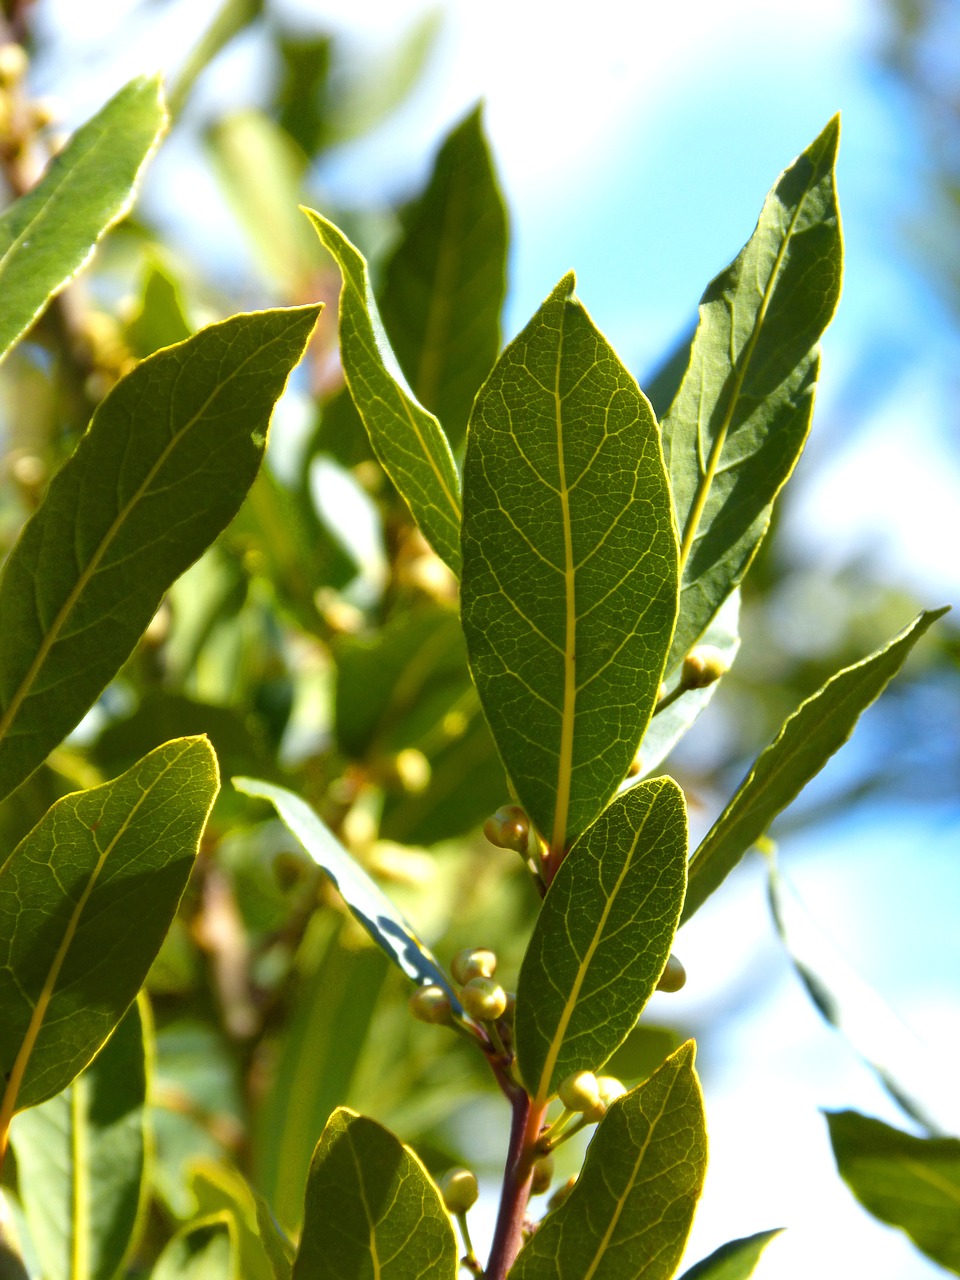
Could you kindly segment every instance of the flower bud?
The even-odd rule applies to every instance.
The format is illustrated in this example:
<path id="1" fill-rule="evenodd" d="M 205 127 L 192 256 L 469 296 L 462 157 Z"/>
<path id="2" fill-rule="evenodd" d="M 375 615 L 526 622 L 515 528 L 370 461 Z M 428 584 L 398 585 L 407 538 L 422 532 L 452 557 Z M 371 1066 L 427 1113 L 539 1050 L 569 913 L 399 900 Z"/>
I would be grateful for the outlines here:
<path id="1" fill-rule="evenodd" d="M 626 1093 L 627 1089 L 619 1079 L 611 1076 L 602 1075 L 596 1078 L 599 1090 L 599 1100 L 596 1106 L 585 1113 L 585 1119 L 591 1123 L 598 1123 L 603 1117 L 611 1104 Z"/>
<path id="2" fill-rule="evenodd" d="M 555 1190 L 548 1202 L 548 1210 L 552 1211 L 560 1207 L 568 1198 L 573 1189 L 576 1182 L 576 1176 L 571 1176 Z"/>
<path id="3" fill-rule="evenodd" d="M 729 665 L 725 657 L 717 647 L 710 645 L 700 645 L 691 650 L 683 661 L 680 682 L 684 689 L 696 689 L 705 687 L 715 682 L 728 671 Z"/>
<path id="4" fill-rule="evenodd" d="M 520 806 L 511 804 L 500 807 L 483 825 L 484 836 L 496 847 L 510 849 L 525 855 L 527 851 L 527 844 L 530 827 L 529 820 L 525 812 Z"/>
<path id="5" fill-rule="evenodd" d="M 507 996 L 503 988 L 491 978 L 479 976 L 469 980 L 461 989 L 460 994 L 461 1002 L 468 1016 L 478 1021 L 487 1022 L 496 1021 L 504 1012 L 507 1005 Z"/>
<path id="6" fill-rule="evenodd" d="M 494 952 L 485 948 L 468 948 L 459 952 L 451 964 L 451 973 L 455 981 L 461 984 L 465 984 L 477 977 L 491 978 L 496 970 L 497 958 Z"/>
<path id="7" fill-rule="evenodd" d="M 564 1107 L 570 1112 L 586 1112 L 595 1107 L 600 1100 L 600 1092 L 598 1080 L 594 1073 L 589 1071 L 579 1071 L 569 1075 L 562 1080 L 558 1088 L 558 1096 Z"/>
<path id="8" fill-rule="evenodd" d="M 26 74 L 28 67 L 28 55 L 22 46 L 16 43 L 11 42 L 0 45 L 0 86 L 7 88 L 12 87 L 20 82 Z"/>
<path id="9" fill-rule="evenodd" d="M 418 988 L 409 999 L 410 1012 L 418 1020 L 430 1024 L 443 1025 L 449 1023 L 452 1017 L 452 1008 L 448 994 L 439 985 L 427 985 Z"/>
<path id="10" fill-rule="evenodd" d="M 466 1169 L 460 1168 L 449 1171 L 441 1180 L 439 1186 L 444 1203 L 450 1213 L 456 1215 L 465 1214 L 477 1201 L 479 1192 L 477 1180 L 474 1174 Z"/>
<path id="11" fill-rule="evenodd" d="M 554 1157 L 550 1154 L 546 1154 L 535 1161 L 533 1167 L 530 1194 L 535 1195 L 543 1194 L 548 1190 L 553 1178 L 554 1168 Z"/>
<path id="12" fill-rule="evenodd" d="M 682 989 L 686 982 L 686 972 L 684 966 L 675 955 L 670 954 L 663 972 L 657 984 L 657 991 L 672 993 Z"/>

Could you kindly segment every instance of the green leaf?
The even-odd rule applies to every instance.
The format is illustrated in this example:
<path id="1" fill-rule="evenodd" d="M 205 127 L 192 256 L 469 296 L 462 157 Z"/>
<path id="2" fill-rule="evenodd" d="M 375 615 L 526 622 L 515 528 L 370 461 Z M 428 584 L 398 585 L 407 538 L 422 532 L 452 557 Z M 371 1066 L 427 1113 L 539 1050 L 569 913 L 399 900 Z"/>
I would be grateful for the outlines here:
<path id="1" fill-rule="evenodd" d="M 683 793 L 672 779 L 664 778 L 639 784 L 615 799 L 572 848 L 548 890 L 519 974 L 515 1027 L 518 1064 L 527 1087 L 536 1100 L 542 1103 L 555 1093 L 559 1082 L 571 1072 L 599 1069 L 628 1035 L 657 984 L 667 961 L 683 902 L 687 853 L 686 817 Z"/>
<path id="2" fill-rule="evenodd" d="M 475 394 L 495 362 L 500 346 L 500 315 L 506 286 L 507 216 L 483 130 L 481 108 L 477 106 L 452 130 L 440 148 L 427 189 L 403 212 L 404 234 L 386 267 L 379 303 L 381 316 L 397 358 L 419 403 L 436 415 L 454 449 L 462 443 Z"/>
<path id="3" fill-rule="evenodd" d="M 227 1164 L 206 1158 L 195 1162 L 191 1179 L 191 1189 L 197 1203 L 200 1216 L 209 1217 L 221 1212 L 228 1212 L 233 1220 L 240 1273 L 244 1280 L 290 1280 L 294 1248 L 278 1229 L 263 1198 L 255 1193 L 241 1175 Z"/>
<path id="4" fill-rule="evenodd" d="M 773 1229 L 728 1242 L 683 1273 L 681 1280 L 747 1280 L 753 1273 L 762 1253 L 769 1242 L 781 1233 L 782 1229 Z"/>
<path id="5" fill-rule="evenodd" d="M 819 364 L 817 344 L 836 307 L 840 294 L 842 247 L 834 178 L 840 119 L 836 116 L 805 152 L 781 176 L 765 203 L 755 232 L 735 261 L 709 284 L 701 301 L 699 324 L 681 386 L 663 422 L 663 439 L 681 544 L 680 611 L 667 670 L 672 670 L 700 637 L 719 606 L 745 574 L 769 523 L 772 503 L 791 472 L 808 434 Z"/>
<path id="6" fill-rule="evenodd" d="M 332 1111 L 347 1097 L 371 1029 L 371 1019 L 385 980 L 387 965 L 380 948 L 349 941 L 355 926 L 350 921 L 349 930 L 340 924 L 300 988 L 293 1013 L 277 1046 L 275 1070 L 257 1117 L 253 1153 L 256 1181 L 285 1229 L 296 1233 L 302 1224 L 303 1192 L 314 1147 Z"/>
<path id="7" fill-rule="evenodd" d="M 656 700 L 676 610 L 676 544 L 657 426 L 648 402 L 575 296 L 573 274 L 564 278 L 520 335 L 507 347 L 477 398 L 468 432 L 464 479 L 462 610 L 470 662 L 484 710 L 520 800 L 557 855 L 592 821 L 626 775 Z"/>
<path id="8" fill-rule="evenodd" d="M 220 6 L 209 24 L 180 67 L 169 94 L 170 112 L 174 118 L 179 116 L 190 95 L 196 81 L 205 68 L 233 39 L 247 28 L 262 14 L 264 0 L 221 0 Z"/>
<path id="9" fill-rule="evenodd" d="M 131 206 L 138 176 L 156 146 L 167 122 L 159 77 L 137 77 L 118 92 L 92 119 L 79 129 L 53 161 L 34 189 L 19 199 L 0 216 L 0 294 L 4 298 L 0 324 L 0 360 L 43 310 L 47 303 L 82 269 L 105 232 L 123 217 Z"/>
<path id="10" fill-rule="evenodd" d="M 132 651 L 171 583 L 192 563 L 235 515 L 260 466 L 271 410 L 315 325 L 317 306 L 235 316 L 143 361 L 103 400 L 74 453 L 52 480 L 42 504 L 25 526 L 0 575 L 0 798 L 21 783 L 76 724 Z"/>
<path id="11" fill-rule="evenodd" d="M 12 853 L 0 872 L 0 1074 L 4 1087 L 0 1109 L 0 1148 L 13 1112 L 42 1102 L 65 1088 L 89 1062 L 114 1029 L 139 989 L 168 929 L 194 862 L 200 837 L 218 788 L 217 761 L 205 738 L 180 739 L 158 748 L 113 782 L 60 799 Z"/>
<path id="12" fill-rule="evenodd" d="M 918 1138 L 850 1110 L 827 1114 L 831 1140 L 839 1172 L 863 1206 L 878 1219 L 904 1231 L 922 1252 L 955 1274 L 960 1274 L 960 1140 L 953 1138 Z"/>
<path id="13" fill-rule="evenodd" d="M 376 884 L 343 847 L 330 830 L 304 801 L 287 789 L 256 779 L 239 777 L 232 779 L 234 787 L 244 794 L 266 800 L 273 804 L 282 820 L 317 864 L 333 882 L 350 911 L 371 937 L 406 975 L 418 984 L 434 984 L 446 989 L 455 1010 L 459 1011 L 461 1007 L 445 975 L 430 951 L 417 937 L 412 927 Z"/>
<path id="14" fill-rule="evenodd" d="M 951 1068 L 943 1070 L 940 1060 L 917 1038 L 878 994 L 860 976 L 787 891 L 778 873 L 775 855 L 767 855 L 769 899 L 777 931 L 809 995 L 825 1020 L 843 1034 L 876 1074 L 893 1097 L 912 1118 L 933 1133 L 946 1133 L 955 1097 L 955 1082 Z M 936 1118 L 941 1106 L 945 1124 Z"/>
<path id="15" fill-rule="evenodd" d="M 221 1213 L 195 1221 L 176 1234 L 163 1250 L 151 1274 L 151 1280 L 241 1280 L 235 1221 L 230 1213 Z"/>
<path id="16" fill-rule="evenodd" d="M 123 326 L 123 342 L 137 358 L 143 359 L 164 347 L 183 341 L 192 335 L 194 327 L 188 319 L 179 282 L 159 255 L 149 254 L 137 310 Z"/>
<path id="17" fill-rule="evenodd" d="M 340 298 L 340 334 L 341 356 L 347 385 L 366 428 L 375 454 L 411 511 L 426 539 L 455 573 L 459 573 L 460 484 L 450 447 L 436 418 L 425 410 L 410 393 L 382 328 L 370 288 L 366 262 L 354 245 L 330 222 L 316 212 L 304 209 L 325 247 L 336 260 L 344 280 Z"/>
<path id="18" fill-rule="evenodd" d="M 837 673 L 786 720 L 775 740 L 761 754 L 729 803 L 692 856 L 682 922 L 688 919 L 718 887 L 751 846 L 766 832 L 775 817 L 786 808 L 851 734 L 861 713 L 877 698 L 902 665 L 915 643 L 947 609 L 923 612 L 900 635 L 872 655 Z"/>
<path id="19" fill-rule="evenodd" d="M 686 1042 L 649 1080 L 611 1105 L 590 1144 L 582 1171 L 567 1201 L 547 1216 L 522 1250 L 509 1273 L 510 1280 L 670 1280 L 682 1254 L 702 1187 L 706 1162 L 706 1134 L 701 1093 L 694 1069 L 694 1042 Z"/>
<path id="20" fill-rule="evenodd" d="M 138 1003 L 132 1004 L 98 1056 L 65 1091 L 17 1117 L 10 1132 L 16 1156 L 20 1193 L 30 1232 L 42 1264 L 45 1280 L 113 1280 L 135 1243 L 135 1228 L 145 1184 L 145 1104 L 147 1083 L 143 1017 Z"/>
<path id="21" fill-rule="evenodd" d="M 396 1280 L 457 1280 L 458 1252 L 453 1226 L 436 1187 L 415 1153 L 379 1123 L 341 1107 L 331 1116 L 314 1154 L 307 1185 L 304 1228 L 293 1269 L 294 1280 Z"/>

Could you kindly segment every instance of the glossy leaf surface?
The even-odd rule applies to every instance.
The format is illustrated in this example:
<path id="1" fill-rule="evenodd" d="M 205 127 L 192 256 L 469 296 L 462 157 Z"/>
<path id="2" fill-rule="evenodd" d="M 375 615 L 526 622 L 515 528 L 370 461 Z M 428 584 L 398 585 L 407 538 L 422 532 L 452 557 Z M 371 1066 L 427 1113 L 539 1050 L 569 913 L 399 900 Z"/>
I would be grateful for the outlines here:
<path id="1" fill-rule="evenodd" d="M 530 1093 L 541 1102 L 554 1094 L 560 1081 L 572 1071 L 599 1070 L 633 1027 L 664 970 L 679 919 L 685 888 L 687 833 L 683 794 L 673 779 L 663 778 L 639 784 L 615 799 L 572 848 L 552 883 L 541 909 L 519 974 L 515 1029 L 518 1065 Z"/>
<path id="2" fill-rule="evenodd" d="M 762 1254 L 768 1243 L 779 1234 L 782 1229 L 773 1229 L 728 1242 L 683 1273 L 681 1280 L 748 1280 L 752 1276 Z"/>
<path id="3" fill-rule="evenodd" d="M 321 869 L 329 876 L 351 912 L 371 937 L 406 975 L 418 984 L 436 984 L 447 990 L 454 1008 L 459 1010 L 460 1006 L 446 977 L 429 950 L 417 937 L 412 927 L 376 884 L 344 848 L 329 829 L 305 802 L 289 790 L 257 779 L 233 778 L 233 785 L 244 794 L 266 800 L 273 804 L 282 820 Z"/>
<path id="4" fill-rule="evenodd" d="M 462 616 L 474 678 L 497 745 L 522 803 L 554 850 L 559 851 L 588 826 L 624 778 L 655 703 L 676 610 L 676 547 L 657 425 L 647 401 L 574 294 L 573 274 L 564 278 L 520 335 L 507 347 L 478 396 L 469 427 L 464 475 Z"/>
<path id="5" fill-rule="evenodd" d="M 905 1231 L 921 1251 L 953 1273 L 960 1274 L 960 1140 L 953 1138 L 919 1138 L 900 1131 L 880 1121 L 850 1110 L 827 1114 L 832 1144 L 839 1172 L 863 1206 L 880 1220 Z"/>
<path id="6" fill-rule="evenodd" d="M 29 327 L 48 303 L 86 263 L 104 233 L 125 215 L 131 206 L 138 176 L 153 151 L 167 122 L 159 77 L 138 77 L 121 89 L 90 121 L 77 130 L 63 150 L 55 157 L 37 185 L 0 215 L 0 295 L 4 299 L 0 320 L 0 359 Z"/>
<path id="7" fill-rule="evenodd" d="M 156 611 L 165 591 L 234 517 L 258 470 L 272 410 L 314 327 L 317 306 L 237 315 L 143 361 L 102 402 L 72 456 L 54 477 L 38 510 L 25 526 L 0 575 L 0 797 L 23 781 L 79 720 L 132 651 Z"/>
<path id="8" fill-rule="evenodd" d="M 877 698 L 902 665 L 915 643 L 945 610 L 924 612 L 894 640 L 862 661 L 840 671 L 788 718 L 773 743 L 757 758 L 755 764 L 692 857 L 683 920 L 688 919 L 715 890 L 756 840 L 763 836 L 776 816 L 787 807 L 851 734 L 861 713 Z"/>
<path id="9" fill-rule="evenodd" d="M 194 861 L 200 836 L 218 789 L 217 762 L 205 738 L 167 742 L 111 783 L 61 798 L 12 853 L 0 872 L 0 1063 L 4 1088 L 0 1112 L 0 1135 L 15 1111 L 41 1102 L 62 1090 L 90 1061 L 118 1023 L 138 991 L 168 929 Z"/>
<path id="10" fill-rule="evenodd" d="M 705 1174 L 706 1136 L 701 1093 L 694 1069 L 694 1044 L 683 1045 L 649 1080 L 611 1105 L 589 1146 L 582 1172 L 567 1200 L 546 1217 L 509 1272 L 510 1280 L 671 1280 L 683 1251 Z"/>
<path id="11" fill-rule="evenodd" d="M 317 1146 L 307 1185 L 304 1227 L 293 1269 L 294 1280 L 313 1280 L 320 1275 L 335 1280 L 454 1280 L 458 1274 L 458 1250 L 452 1222 L 443 1204 L 438 1189 L 413 1151 L 377 1122 L 341 1107 L 332 1115 Z"/>
<path id="12" fill-rule="evenodd" d="M 16 1117 L 10 1136 L 16 1154 L 21 1200 L 46 1280 L 113 1280 L 134 1244 L 134 1231 L 146 1175 L 145 1101 L 147 1084 L 143 1021 L 138 1003 L 133 1003 L 98 1056 L 65 1091 Z"/>
<path id="13" fill-rule="evenodd" d="M 429 183 L 423 194 L 403 211 L 404 233 L 385 270 L 384 286 L 380 296 L 380 313 L 397 358 L 418 401 L 436 415 L 454 449 L 462 442 L 475 394 L 495 362 L 500 346 L 500 316 L 506 285 L 507 217 L 483 130 L 481 109 L 476 107 L 451 131 L 438 153 Z"/>
<path id="14" fill-rule="evenodd" d="M 420 405 L 409 390 L 384 333 L 369 285 L 367 266 L 363 256 L 333 224 L 312 210 L 304 210 L 324 245 L 339 265 L 343 279 L 340 301 L 340 346 L 345 379 L 378 459 L 408 505 L 417 524 L 434 549 L 456 574 L 460 568 L 459 528 L 461 511 L 459 478 L 448 441 L 435 417 Z"/>
<path id="15" fill-rule="evenodd" d="M 839 301 L 842 248 L 834 176 L 840 121 L 836 117 L 783 174 L 766 199 L 755 233 L 733 263 L 709 285 L 701 301 L 699 322 L 685 375 L 663 423 L 663 439 L 681 544 L 680 613 L 667 670 L 672 670 L 699 638 L 724 599 L 744 575 L 768 526 L 772 502 L 791 472 L 808 434 L 818 370 L 817 344 Z"/>

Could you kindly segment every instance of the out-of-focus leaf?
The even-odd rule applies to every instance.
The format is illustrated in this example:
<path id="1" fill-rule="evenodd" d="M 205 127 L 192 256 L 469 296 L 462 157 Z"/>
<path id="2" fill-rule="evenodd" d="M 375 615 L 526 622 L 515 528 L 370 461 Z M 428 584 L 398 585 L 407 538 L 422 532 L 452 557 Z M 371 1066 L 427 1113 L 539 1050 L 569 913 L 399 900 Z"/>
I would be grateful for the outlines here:
<path id="1" fill-rule="evenodd" d="M 24 528 L 0 575 L 0 797 L 24 780 L 81 717 L 130 654 L 170 585 L 234 517 L 260 466 L 271 412 L 314 327 L 319 308 L 306 307 L 235 316 L 143 361 L 103 400 L 75 451 L 52 480 L 43 501 Z"/>
<path id="2" fill-rule="evenodd" d="M 691 858 L 683 920 L 688 920 L 733 869 L 747 851 L 849 737 L 861 713 L 877 698 L 900 668 L 918 639 L 946 610 L 925 611 L 896 638 L 864 660 L 840 671 L 786 720 L 774 742 L 763 751 L 725 809 Z"/>
<path id="3" fill-rule="evenodd" d="M 370 438 L 375 454 L 406 503 L 427 540 L 455 573 L 459 572 L 460 483 L 449 444 L 436 418 L 425 410 L 409 391 L 381 325 L 369 283 L 366 260 L 336 226 L 312 210 L 304 209 L 322 243 L 338 263 L 343 278 L 339 325 L 342 362 L 347 385 Z"/>
<path id="4" fill-rule="evenodd" d="M 681 546 L 680 609 L 668 666 L 671 671 L 701 636 L 719 606 L 744 575 L 767 528 L 774 499 L 791 472 L 808 433 L 819 364 L 817 344 L 836 307 L 840 294 L 842 245 L 833 173 L 840 133 L 838 116 L 781 176 L 765 202 L 755 233 L 733 263 L 711 282 L 701 300 L 699 323 L 681 386 L 663 421 L 663 440 Z"/>
<path id="5" fill-rule="evenodd" d="M 281 80 L 275 95 L 280 125 L 294 140 L 306 156 L 314 157 L 325 141 L 326 124 L 330 105 L 328 92 L 334 40 L 327 34 L 288 32 L 281 29 L 274 34 L 276 48 L 282 62 Z"/>
<path id="6" fill-rule="evenodd" d="M 639 784 L 615 799 L 570 849 L 546 896 L 520 971 L 517 992 L 515 1033 L 518 1064 L 531 1095 L 541 1103 L 553 1095 L 560 1081 L 572 1072 L 600 1069 L 631 1030 L 657 984 L 669 956 L 683 901 L 687 853 L 686 813 L 682 791 L 672 779 L 664 778 Z"/>
<path id="7" fill-rule="evenodd" d="M 641 1081 L 649 1077 L 679 1046 L 687 1038 L 671 1028 L 642 1021 L 637 1024 L 606 1064 L 606 1072 L 623 1081 Z"/>
<path id="8" fill-rule="evenodd" d="M 439 151 L 426 191 L 403 212 L 404 234 L 385 269 L 384 285 L 379 298 L 380 314 L 398 360 L 417 399 L 438 418 L 454 450 L 462 443 L 475 394 L 494 364 L 500 346 L 500 315 L 506 286 L 507 216 L 483 131 L 481 108 L 477 106 L 452 130 Z"/>
<path id="9" fill-rule="evenodd" d="M 142 983 L 172 919 L 195 858 L 199 839 L 218 788 L 217 762 L 206 739 L 185 739 L 163 745 L 113 782 L 65 797 L 56 803 L 0 869 L 0 1072 L 4 1089 L 0 1106 L 0 1144 L 14 1112 L 47 1100 L 62 1089 L 90 1062 L 122 1017 Z"/>
<path id="10" fill-rule="evenodd" d="M 245 1280 L 240 1273 L 235 1221 L 231 1213 L 221 1212 L 210 1217 L 193 1222 L 176 1234 L 163 1250 L 151 1274 L 151 1280 Z"/>
<path id="11" fill-rule="evenodd" d="M 317 864 L 331 879 L 351 912 L 371 937 L 403 972 L 417 984 L 438 984 L 447 991 L 454 1009 L 459 1011 L 461 1006 L 448 980 L 429 950 L 419 939 L 408 922 L 308 805 L 291 791 L 260 780 L 240 777 L 233 779 L 233 785 L 244 794 L 266 800 L 273 804 L 282 820 Z"/>
<path id="12" fill-rule="evenodd" d="M 935 1134 L 949 1131 L 951 1114 L 955 1124 L 960 1113 L 956 1103 L 955 1075 L 951 1069 L 942 1070 L 940 1062 L 869 985 L 857 973 L 787 891 L 779 875 L 774 854 L 768 855 L 768 888 L 771 907 L 777 930 L 809 995 L 824 1018 L 850 1041 L 896 1100 L 913 1119 Z"/>
<path id="13" fill-rule="evenodd" d="M 314 1280 L 321 1275 L 332 1280 L 351 1280 L 368 1276 L 387 1280 L 456 1280 L 459 1271 L 457 1244 L 452 1222 L 437 1188 L 415 1153 L 379 1123 L 341 1107 L 331 1116 L 314 1154 L 307 1185 L 304 1226 L 293 1270 L 294 1280 Z"/>
<path id="14" fill-rule="evenodd" d="M 681 1280 L 749 1280 L 767 1244 L 780 1233 L 781 1229 L 773 1229 L 728 1242 L 683 1273 Z"/>
<path id="15" fill-rule="evenodd" d="M 4 299 L 0 324 L 0 360 L 49 302 L 86 263 L 101 238 L 131 207 L 139 174 L 154 150 L 167 122 L 159 77 L 137 77 L 118 92 L 91 120 L 77 130 L 65 148 L 55 157 L 35 188 L 18 200 L 0 216 L 0 293 Z"/>
<path id="16" fill-rule="evenodd" d="M 351 940 L 348 929 L 338 925 L 322 956 L 300 988 L 292 1016 L 281 1037 L 273 1076 L 258 1114 L 255 1129 L 254 1156 L 256 1179 L 283 1227 L 295 1233 L 302 1224 L 304 1188 L 313 1150 L 330 1115 L 347 1094 L 371 1028 L 371 1020 L 388 968 L 380 949 Z"/>
<path id="17" fill-rule="evenodd" d="M 146 1142 L 145 1105 L 147 1082 L 144 1036 L 146 1031 L 139 1004 L 133 1003 L 96 1059 L 61 1093 L 15 1118 L 10 1137 L 16 1155 L 20 1193 L 32 1239 L 42 1261 L 44 1280 L 113 1280 L 135 1244 L 135 1229 L 145 1181 Z"/>
<path id="18" fill-rule="evenodd" d="M 227 1212 L 233 1217 L 241 1280 L 289 1280 L 294 1254 L 293 1247 L 277 1228 L 263 1199 L 254 1193 L 242 1176 L 227 1164 L 203 1159 L 194 1164 L 191 1187 L 201 1217 L 209 1217 L 221 1212 Z"/>
<path id="19" fill-rule="evenodd" d="M 123 334 L 126 344 L 137 358 L 143 359 L 160 349 L 186 340 L 194 330 L 187 316 L 178 282 L 159 257 L 155 255 L 149 258 L 138 309 L 124 327 Z"/>
<path id="20" fill-rule="evenodd" d="M 179 116 L 200 74 L 232 40 L 259 17 L 263 10 L 263 0 L 223 0 L 200 39 L 190 51 L 174 80 L 169 95 L 170 112 L 173 117 Z"/>
<path id="21" fill-rule="evenodd" d="M 900 1131 L 876 1119 L 849 1110 L 827 1114 L 830 1136 L 839 1172 L 862 1205 L 878 1219 L 904 1231 L 924 1254 L 955 1274 L 960 1274 L 960 1140 L 953 1138 L 919 1138 Z"/>
<path id="22" fill-rule="evenodd" d="M 567 1200 L 545 1218 L 534 1236 L 525 1245 L 508 1275 L 513 1280 L 670 1280 L 682 1254 L 702 1187 L 706 1162 L 706 1134 L 701 1093 L 694 1069 L 694 1044 L 684 1044 L 649 1080 L 611 1105 L 589 1146 L 583 1170 Z"/>
<path id="23" fill-rule="evenodd" d="M 462 609 L 471 666 L 488 722 L 521 802 L 557 856 L 592 821 L 626 775 L 655 703 L 676 611 L 676 542 L 657 426 L 648 402 L 575 296 L 573 274 L 564 278 L 520 335 L 505 350 L 477 398 L 468 432 L 464 480 Z"/>

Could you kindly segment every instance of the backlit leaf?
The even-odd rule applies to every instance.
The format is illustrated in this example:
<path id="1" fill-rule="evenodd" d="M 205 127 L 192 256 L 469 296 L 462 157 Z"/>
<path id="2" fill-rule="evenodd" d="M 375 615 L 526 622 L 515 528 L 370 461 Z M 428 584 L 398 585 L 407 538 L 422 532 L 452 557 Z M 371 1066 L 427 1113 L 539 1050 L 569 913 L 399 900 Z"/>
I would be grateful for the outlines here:
<path id="1" fill-rule="evenodd" d="M 459 1271 L 457 1243 L 452 1223 L 437 1188 L 414 1152 L 379 1123 L 341 1107 L 332 1115 L 314 1152 L 306 1193 L 304 1228 L 293 1270 L 294 1280 L 403 1280 L 456 1280 Z"/>
<path id="2" fill-rule="evenodd" d="M 141 362 L 102 402 L 72 456 L 54 477 L 38 510 L 25 526 L 0 575 L 0 797 L 21 783 L 79 720 L 132 651 L 171 583 L 194 561 L 236 513 L 260 466 L 271 412 L 313 329 L 317 306 L 233 316 Z"/>
<path id="3" fill-rule="evenodd" d="M 842 244 L 833 173 L 839 138 L 839 119 L 835 117 L 818 137 L 781 176 L 767 198 L 754 234 L 733 263 L 711 282 L 701 300 L 699 324 L 681 386 L 663 422 L 663 440 L 681 545 L 680 611 L 667 670 L 672 670 L 700 637 L 719 606 L 744 575 L 767 528 L 774 499 L 794 468 L 809 428 L 819 364 L 817 344 L 836 307 L 840 293 Z"/>
<path id="4" fill-rule="evenodd" d="M 541 909 L 519 975 L 516 1011 L 516 1046 L 519 1066 L 530 1093 L 541 1102 L 554 1094 L 560 1081 L 572 1071 L 599 1070 L 631 1030 L 657 983 L 667 961 L 683 901 L 687 852 L 686 815 L 682 791 L 670 778 L 641 783 L 615 799 L 572 848 L 554 880 Z"/>
<path id="5" fill-rule="evenodd" d="M 509 1272 L 510 1280 L 670 1280 L 682 1254 L 703 1183 L 706 1161 L 706 1136 L 701 1093 L 693 1065 L 695 1045 L 687 1041 L 649 1080 L 611 1105 L 590 1144 L 583 1169 L 567 1201 L 546 1217 Z"/>
<path id="6" fill-rule="evenodd" d="M 0 215 L 0 294 L 4 300 L 0 320 L 0 360 L 49 302 L 86 263 L 104 233 L 130 210 L 138 177 L 157 144 L 167 121 L 159 77 L 137 77 L 120 90 L 92 119 L 80 128 L 53 161 L 36 186 Z"/>
<path id="7" fill-rule="evenodd" d="M 193 1222 L 176 1234 L 164 1248 L 151 1274 L 151 1280 L 246 1280 L 240 1274 L 235 1221 L 230 1213 L 222 1212 Z"/>
<path id="8" fill-rule="evenodd" d="M 253 1191 L 239 1172 L 225 1163 L 202 1159 L 194 1163 L 191 1181 L 191 1190 L 197 1203 L 199 1216 L 208 1217 L 221 1212 L 228 1212 L 233 1220 L 237 1253 L 243 1280 L 290 1280 L 294 1252 L 293 1247 L 276 1226 L 264 1200 Z"/>
<path id="9" fill-rule="evenodd" d="M 486 716 L 520 800 L 557 855 L 588 826 L 625 777 L 656 699 L 676 610 L 676 544 L 657 425 L 647 401 L 573 293 L 573 274 L 564 278 L 520 335 L 508 346 L 478 395 L 468 433 L 464 478 L 462 610 L 471 665 Z"/>
<path id="10" fill-rule="evenodd" d="M 683 1273 L 681 1280 L 749 1280 L 767 1244 L 780 1233 L 782 1229 L 773 1229 L 728 1242 Z"/>

